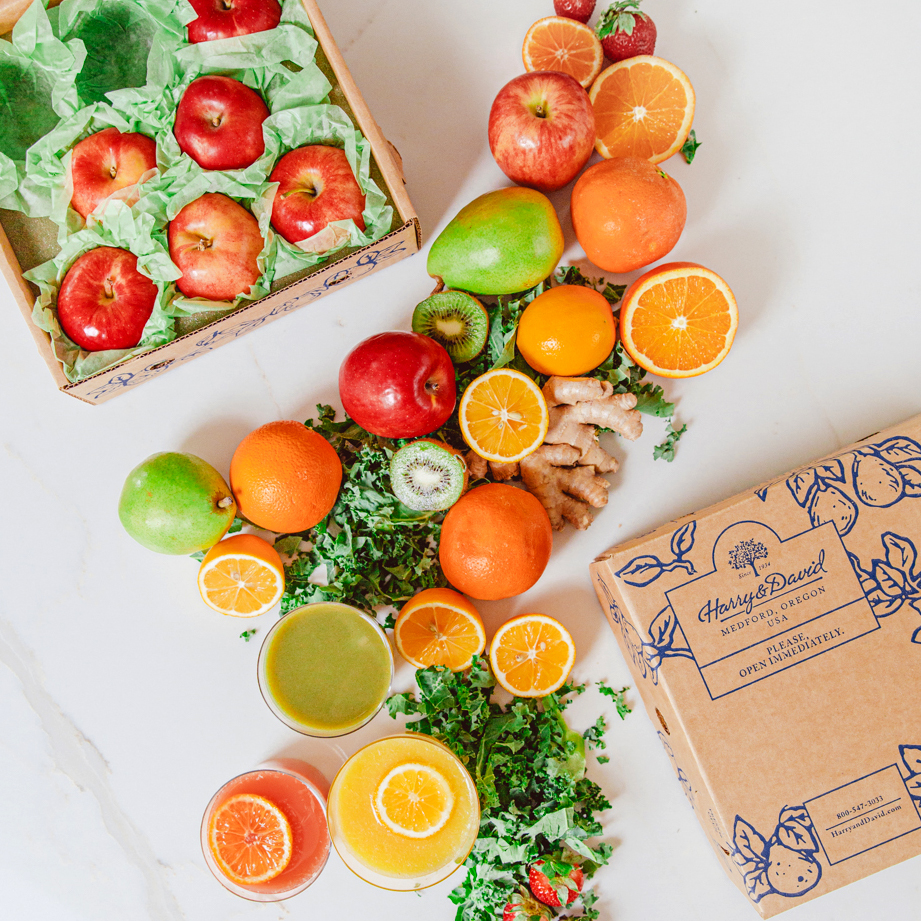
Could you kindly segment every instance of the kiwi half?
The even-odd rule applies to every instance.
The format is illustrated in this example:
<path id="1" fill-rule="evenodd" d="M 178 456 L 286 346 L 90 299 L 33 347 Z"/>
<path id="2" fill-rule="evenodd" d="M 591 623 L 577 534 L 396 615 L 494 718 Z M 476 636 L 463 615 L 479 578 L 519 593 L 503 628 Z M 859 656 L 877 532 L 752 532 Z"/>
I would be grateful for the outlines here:
<path id="1" fill-rule="evenodd" d="M 466 487 L 467 477 L 466 464 L 462 454 L 449 446 L 431 440 L 421 439 L 406 445 L 394 453 L 390 465 L 391 486 L 396 497 L 402 504 L 415 511 L 435 511 L 447 509 L 457 501 Z"/>
<path id="2" fill-rule="evenodd" d="M 455 363 L 468 362 L 477 356 L 485 346 L 489 328 L 488 314 L 481 302 L 468 293 L 455 290 L 445 290 L 431 295 L 416 306 L 412 319 L 412 331 L 428 336 L 443 345 Z"/>

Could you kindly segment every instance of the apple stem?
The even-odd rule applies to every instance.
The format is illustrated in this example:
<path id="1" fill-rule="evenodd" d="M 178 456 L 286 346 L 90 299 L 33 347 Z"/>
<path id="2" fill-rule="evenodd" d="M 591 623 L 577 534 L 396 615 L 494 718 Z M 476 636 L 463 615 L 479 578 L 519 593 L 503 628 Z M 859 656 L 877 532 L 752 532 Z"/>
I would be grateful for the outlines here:
<path id="1" fill-rule="evenodd" d="M 434 295 L 439 293 L 444 290 L 445 286 L 444 280 L 439 276 L 435 276 L 437 283 L 430 295 L 430 297 Z"/>
<path id="2" fill-rule="evenodd" d="M 537 105 L 536 109 L 534 114 L 539 118 L 546 118 L 546 112 L 543 105 Z"/>
<path id="3" fill-rule="evenodd" d="M 106 278 L 104 284 L 104 291 L 105 297 L 110 299 L 114 297 L 115 292 L 114 287 L 114 280 L 111 278 Z"/>

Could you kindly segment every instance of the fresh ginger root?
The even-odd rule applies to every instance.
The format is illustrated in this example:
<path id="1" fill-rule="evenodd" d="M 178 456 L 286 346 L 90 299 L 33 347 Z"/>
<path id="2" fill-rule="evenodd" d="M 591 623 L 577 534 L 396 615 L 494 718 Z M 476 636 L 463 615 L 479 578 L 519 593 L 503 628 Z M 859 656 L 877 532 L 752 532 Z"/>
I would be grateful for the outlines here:
<path id="1" fill-rule="evenodd" d="M 468 470 L 472 479 L 485 477 L 488 471 L 495 480 L 508 480 L 520 476 L 525 485 L 543 504 L 555 530 L 562 529 L 566 520 L 579 529 L 586 529 L 592 521 L 590 507 L 601 508 L 608 502 L 609 481 L 598 474 L 616 472 L 619 463 L 598 443 L 597 428 L 602 427 L 616 431 L 629 440 L 637 440 L 643 429 L 640 413 L 635 409 L 637 400 L 634 394 L 614 394 L 611 383 L 591 378 L 551 377 L 543 387 L 549 410 L 549 428 L 543 444 L 535 452 L 516 464 L 504 464 L 488 462 L 471 451 L 467 455 Z"/>

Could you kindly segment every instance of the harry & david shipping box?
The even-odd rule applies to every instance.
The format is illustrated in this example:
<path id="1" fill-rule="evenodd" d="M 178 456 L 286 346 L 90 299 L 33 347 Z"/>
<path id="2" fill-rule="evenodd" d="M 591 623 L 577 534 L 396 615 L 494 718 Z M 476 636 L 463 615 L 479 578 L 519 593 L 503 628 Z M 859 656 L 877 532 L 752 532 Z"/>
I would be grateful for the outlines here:
<path id="1" fill-rule="evenodd" d="M 606 552 L 590 565 L 600 602 L 630 666 L 637 687 L 687 795 L 723 867 L 764 918 L 921 853 L 921 416 L 824 459 Z"/>
<path id="2" fill-rule="evenodd" d="M 422 244 L 419 221 L 404 186 L 401 158 L 379 128 L 353 79 L 315 0 L 300 0 L 319 44 L 316 63 L 332 86 L 328 101 L 342 109 L 371 145 L 371 176 L 385 196 L 394 216 L 388 233 L 366 246 L 342 249 L 310 270 L 275 280 L 268 295 L 224 315 L 202 315 L 198 321 L 179 321 L 175 339 L 76 382 L 69 381 L 56 357 L 48 334 L 33 323 L 32 314 L 37 289 L 22 277 L 24 272 L 54 257 L 59 251 L 56 226 L 45 218 L 31 219 L 16 211 L 0 210 L 0 275 L 6 281 L 59 390 L 90 404 L 99 404 L 159 375 L 168 369 L 200 356 L 294 310 L 312 304 L 317 298 L 417 252 Z M 0 1 L 0 20 L 7 28 L 29 4 Z"/>

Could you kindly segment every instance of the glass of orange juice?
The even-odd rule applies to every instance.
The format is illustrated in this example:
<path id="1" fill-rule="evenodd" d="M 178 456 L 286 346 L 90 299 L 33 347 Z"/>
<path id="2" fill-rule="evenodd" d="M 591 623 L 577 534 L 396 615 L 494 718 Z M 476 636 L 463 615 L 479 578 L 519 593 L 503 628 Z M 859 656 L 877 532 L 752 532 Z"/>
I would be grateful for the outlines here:
<path id="1" fill-rule="evenodd" d="M 345 864 L 362 879 L 384 889 L 407 891 L 431 886 L 447 877 L 465 861 L 478 835 L 480 810 L 475 785 L 462 763 L 445 745 L 425 735 L 410 733 L 384 738 L 368 744 L 346 761 L 331 784 L 328 807 L 328 822 L 332 842 Z"/>
<path id="2" fill-rule="evenodd" d="M 266 902 L 286 899 L 306 889 L 321 874 L 330 853 L 330 841 L 326 819 L 327 782 L 320 772 L 305 762 L 296 759 L 281 758 L 268 761 L 255 770 L 237 776 L 221 787 L 208 804 L 201 825 L 201 844 L 205 861 L 214 876 L 232 893 L 253 901 Z M 269 875 L 268 879 L 250 881 Z M 277 820 L 282 830 L 273 825 Z"/>

